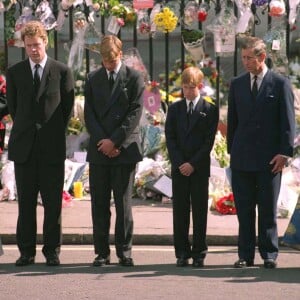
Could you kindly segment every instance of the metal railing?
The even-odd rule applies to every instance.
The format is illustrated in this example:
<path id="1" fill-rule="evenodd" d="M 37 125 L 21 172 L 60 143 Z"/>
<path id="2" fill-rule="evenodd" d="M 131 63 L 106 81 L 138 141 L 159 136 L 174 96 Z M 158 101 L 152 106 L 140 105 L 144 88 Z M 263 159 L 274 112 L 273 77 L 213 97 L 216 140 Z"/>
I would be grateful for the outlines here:
<path id="1" fill-rule="evenodd" d="M 168 75 L 170 71 L 170 67 L 174 59 L 174 52 L 179 51 L 182 69 L 184 68 L 186 51 L 181 40 L 180 33 L 184 26 L 181 22 L 175 32 L 162 34 L 154 36 L 150 34 L 147 40 L 141 40 L 135 25 L 130 30 L 126 30 L 121 29 L 118 35 L 126 44 L 138 49 L 149 73 L 150 80 L 157 80 L 157 74 L 158 70 L 166 74 L 165 80 L 166 101 L 168 105 L 169 95 L 169 80 Z M 66 13 L 66 25 L 62 32 L 53 31 L 53 48 L 49 49 L 50 55 L 59 60 L 65 60 L 63 52 L 63 44 L 72 41 L 74 37 L 73 22 L 73 15 L 74 9 L 72 6 Z M 17 61 L 25 58 L 26 54 L 23 48 L 16 49 L 8 45 L 8 40 L 5 29 L 8 12 L 4 12 L 4 53 L 6 67 Z M 272 20 L 268 13 L 268 6 L 264 11 L 258 12 L 254 4 L 251 6 L 252 12 L 255 17 L 255 26 L 254 24 L 252 35 L 256 35 L 259 31 L 263 32 L 271 28 L 272 24 Z M 222 6 L 226 4 L 228 0 L 215 0 L 210 2 L 211 8 L 209 13 L 212 20 L 219 13 Z M 238 50 L 236 46 L 234 55 L 230 58 L 228 63 L 228 58 L 225 59 L 232 69 L 232 74 L 226 74 L 227 78 L 238 74 Z M 106 34 L 106 24 L 107 20 L 102 16 L 96 16 L 96 25 L 102 34 Z M 286 52 L 288 58 L 290 53 L 290 25 L 286 21 Z M 85 49 L 85 72 L 90 72 L 90 59 L 93 54 L 89 49 Z M 56 0 L 49 0 L 53 13 L 57 17 L 59 10 L 60 1 Z M 219 106 L 220 103 L 220 77 L 218 76 L 216 82 L 216 101 Z M 216 66 L 219 75 L 224 62 L 223 57 L 215 56 Z M 21 15 L 23 0 L 17 0 L 15 7 L 15 15 Z M 79 9 L 85 14 L 87 19 L 90 11 L 84 0 Z M 187 1 L 179 1 L 180 6 L 179 13 L 180 13 L 179 20 L 183 19 L 182 18 Z M 199 29 L 205 30 L 207 22 L 199 23 Z M 289 2 L 286 0 L 287 16 L 289 12 Z M 175 2 L 173 1 L 157 1 L 165 4 Z M 147 51 L 140 50 L 142 44 L 144 50 L 147 43 Z M 157 58 L 164 63 L 156 64 Z M 159 41 L 159 50 L 156 49 L 158 45 L 154 45 Z M 235 5 L 235 16 L 238 13 Z M 37 5 L 41 1 L 35 1 Z M 173 55 L 169 55 L 171 50 Z M 202 1 L 196 1 L 198 4 Z"/>

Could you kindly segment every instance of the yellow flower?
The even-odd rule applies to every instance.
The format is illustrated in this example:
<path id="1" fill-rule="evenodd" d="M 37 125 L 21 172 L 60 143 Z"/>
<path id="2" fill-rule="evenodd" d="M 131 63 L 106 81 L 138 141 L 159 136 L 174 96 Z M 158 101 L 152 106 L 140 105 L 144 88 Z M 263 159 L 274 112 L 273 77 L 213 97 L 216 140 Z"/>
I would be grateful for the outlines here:
<path id="1" fill-rule="evenodd" d="M 215 105 L 215 104 L 212 98 L 208 96 L 203 96 L 203 100 L 204 100 L 209 103 Z"/>
<path id="2" fill-rule="evenodd" d="M 174 12 L 169 9 L 171 8 L 165 7 L 164 7 L 161 12 L 157 13 L 154 17 L 154 23 L 156 26 L 158 31 L 162 31 L 162 32 L 166 33 L 174 31 L 177 25 L 178 19 L 178 18 L 174 13 Z"/>

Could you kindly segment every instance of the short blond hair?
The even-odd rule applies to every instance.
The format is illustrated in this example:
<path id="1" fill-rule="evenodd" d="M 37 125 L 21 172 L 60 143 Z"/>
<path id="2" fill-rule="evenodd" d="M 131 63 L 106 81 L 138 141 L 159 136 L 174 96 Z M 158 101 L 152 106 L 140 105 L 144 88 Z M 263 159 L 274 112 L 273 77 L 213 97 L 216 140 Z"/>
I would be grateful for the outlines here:
<path id="1" fill-rule="evenodd" d="M 48 36 L 44 26 L 41 22 L 37 21 L 33 20 L 35 21 L 31 21 L 27 22 L 21 30 L 21 38 L 24 43 L 25 37 L 33 38 L 34 37 L 40 37 L 47 45 L 48 43 Z"/>
<path id="2" fill-rule="evenodd" d="M 204 75 L 202 71 L 199 68 L 195 67 L 189 67 L 183 70 L 181 77 L 181 84 L 191 84 L 197 86 L 201 83 L 204 77 Z"/>
<path id="3" fill-rule="evenodd" d="M 107 35 L 102 38 L 100 46 L 100 53 L 103 59 L 106 60 L 113 60 L 119 55 L 122 50 L 122 46 L 123 46 L 122 42 L 117 36 L 111 35 Z"/>

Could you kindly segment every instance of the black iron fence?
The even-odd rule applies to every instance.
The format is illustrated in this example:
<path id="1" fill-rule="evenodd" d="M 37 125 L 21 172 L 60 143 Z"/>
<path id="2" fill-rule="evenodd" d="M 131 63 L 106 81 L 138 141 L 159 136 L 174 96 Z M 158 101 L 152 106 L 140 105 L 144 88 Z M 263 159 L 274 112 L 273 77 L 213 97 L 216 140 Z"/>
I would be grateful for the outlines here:
<path id="1" fill-rule="evenodd" d="M 137 48 L 148 71 L 150 80 L 159 81 L 159 74 L 164 73 L 164 88 L 166 92 L 166 100 L 168 104 L 170 84 L 169 76 L 170 69 L 176 60 L 180 60 L 181 70 L 185 65 L 187 52 L 182 41 L 182 30 L 187 26 L 183 21 L 187 6 L 193 1 L 181 1 L 158 1 L 154 3 L 162 6 L 171 5 L 178 16 L 178 25 L 174 31 L 165 33 L 153 32 L 146 35 L 141 35 L 137 26 L 137 19 L 132 26 L 122 27 L 118 33 L 124 44 L 124 48 L 133 47 Z M 214 49 L 213 32 L 207 30 L 218 17 L 224 8 L 229 8 L 233 5 L 232 9 L 235 17 L 242 17 L 239 5 L 228 0 L 212 0 L 210 1 L 194 1 L 198 5 L 205 3 L 208 15 L 205 21 L 197 22 L 196 27 L 206 33 L 205 38 L 205 52 L 210 54 L 214 59 L 218 76 L 215 81 L 216 99 L 220 105 L 220 86 L 221 74 L 223 74 L 224 82 L 240 72 L 241 68 L 238 53 L 238 36 L 235 37 L 236 45 L 233 54 L 223 56 Z M 270 17 L 270 0 L 266 1 L 264 5 L 260 7 L 251 3 L 251 12 L 253 16 L 253 24 L 249 23 L 247 34 L 256 35 L 263 37 L 269 32 L 269 39 L 276 39 L 275 35 L 280 31 L 281 53 L 278 57 L 269 57 L 269 64 L 271 67 L 274 59 L 280 59 L 281 63 L 286 65 L 289 58 L 299 54 L 299 43 L 294 42 L 296 35 L 291 34 L 291 25 L 288 20 L 290 11 L 289 0 L 284 0 L 285 14 L 279 18 Z M 73 5 L 64 11 L 64 22 L 59 30 L 49 30 L 49 35 L 51 39 L 51 46 L 48 53 L 56 59 L 67 62 L 71 44 L 76 36 L 74 29 L 75 14 L 81 12 L 85 17 L 90 22 L 92 0 L 88 1 L 84 0 L 78 1 L 78 5 Z M 28 1 L 18 0 L 13 2 L 11 7 L 4 12 L 4 41 L 3 46 L 5 67 L 25 58 L 24 48 L 12 45 L 11 36 L 16 27 L 14 23 L 24 12 L 24 7 L 30 3 L 34 15 L 34 9 L 43 1 Z M 93 25 L 102 34 L 107 33 L 108 18 L 95 10 Z M 89 73 L 91 65 L 91 58 L 95 58 L 100 63 L 99 55 L 89 48 L 84 48 L 83 70 Z M 50 0 L 48 2 L 55 17 L 60 17 L 62 1 Z M 121 1 L 125 6 L 133 3 Z M 96 0 L 92 2 L 102 3 L 107 1 Z M 12 1 L 3 1 L 6 6 Z M 151 16 L 151 8 L 146 11 Z"/>

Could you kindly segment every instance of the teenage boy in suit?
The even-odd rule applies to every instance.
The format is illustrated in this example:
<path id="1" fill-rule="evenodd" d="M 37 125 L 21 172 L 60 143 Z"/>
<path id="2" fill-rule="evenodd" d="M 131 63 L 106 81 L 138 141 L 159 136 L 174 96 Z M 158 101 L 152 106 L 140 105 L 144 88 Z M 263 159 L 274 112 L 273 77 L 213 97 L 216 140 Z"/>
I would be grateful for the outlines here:
<path id="1" fill-rule="evenodd" d="M 134 264 L 131 254 L 133 231 L 133 221 L 131 203 L 132 191 L 134 180 L 136 163 L 142 159 L 140 148 L 139 122 L 142 114 L 144 85 L 143 78 L 139 72 L 126 66 L 122 61 L 122 41 L 113 35 L 107 35 L 102 38 L 100 48 L 103 67 L 87 75 L 85 90 L 85 106 L 84 111 L 86 126 L 90 136 L 87 157 L 90 168 L 89 178 L 90 182 L 94 246 L 96 257 L 93 262 L 93 266 L 101 266 L 110 263 L 109 233 L 111 212 L 110 213 L 111 191 L 113 195 L 116 211 L 115 240 L 116 253 L 121 266 L 133 266 Z"/>
<path id="2" fill-rule="evenodd" d="M 173 198 L 173 226 L 175 253 L 177 260 L 177 266 L 182 267 L 188 265 L 188 259 L 193 257 L 193 267 L 203 267 L 207 249 L 206 239 L 207 221 L 208 199 L 208 191 L 210 171 L 210 153 L 212 149 L 218 124 L 219 114 L 218 108 L 211 102 L 209 102 L 207 97 L 202 97 L 200 91 L 203 78 L 203 73 L 197 67 L 189 67 L 184 70 L 181 77 L 181 82 L 184 98 L 172 104 L 168 109 L 165 127 L 165 131 L 167 147 L 171 163 Z M 193 232 L 192 246 L 189 240 L 190 212 L 192 206 Z"/>
<path id="3" fill-rule="evenodd" d="M 44 210 L 43 239 L 44 245 L 42 251 L 45 257 L 47 266 L 56 266 L 60 264 L 59 255 L 61 243 L 61 216 L 62 196 L 64 180 L 64 163 L 66 156 L 66 129 L 74 101 L 74 84 L 71 71 L 66 65 L 47 57 L 46 50 L 48 42 L 47 32 L 39 21 L 30 21 L 23 28 L 21 34 L 28 58 L 10 67 L 7 72 L 7 100 L 9 112 L 13 120 L 13 125 L 8 144 L 8 159 L 14 161 L 19 211 L 17 225 L 17 243 L 21 255 L 16 262 L 16 266 L 24 266 L 34 263 L 36 252 L 36 214 L 37 198 L 40 191 Z"/>

